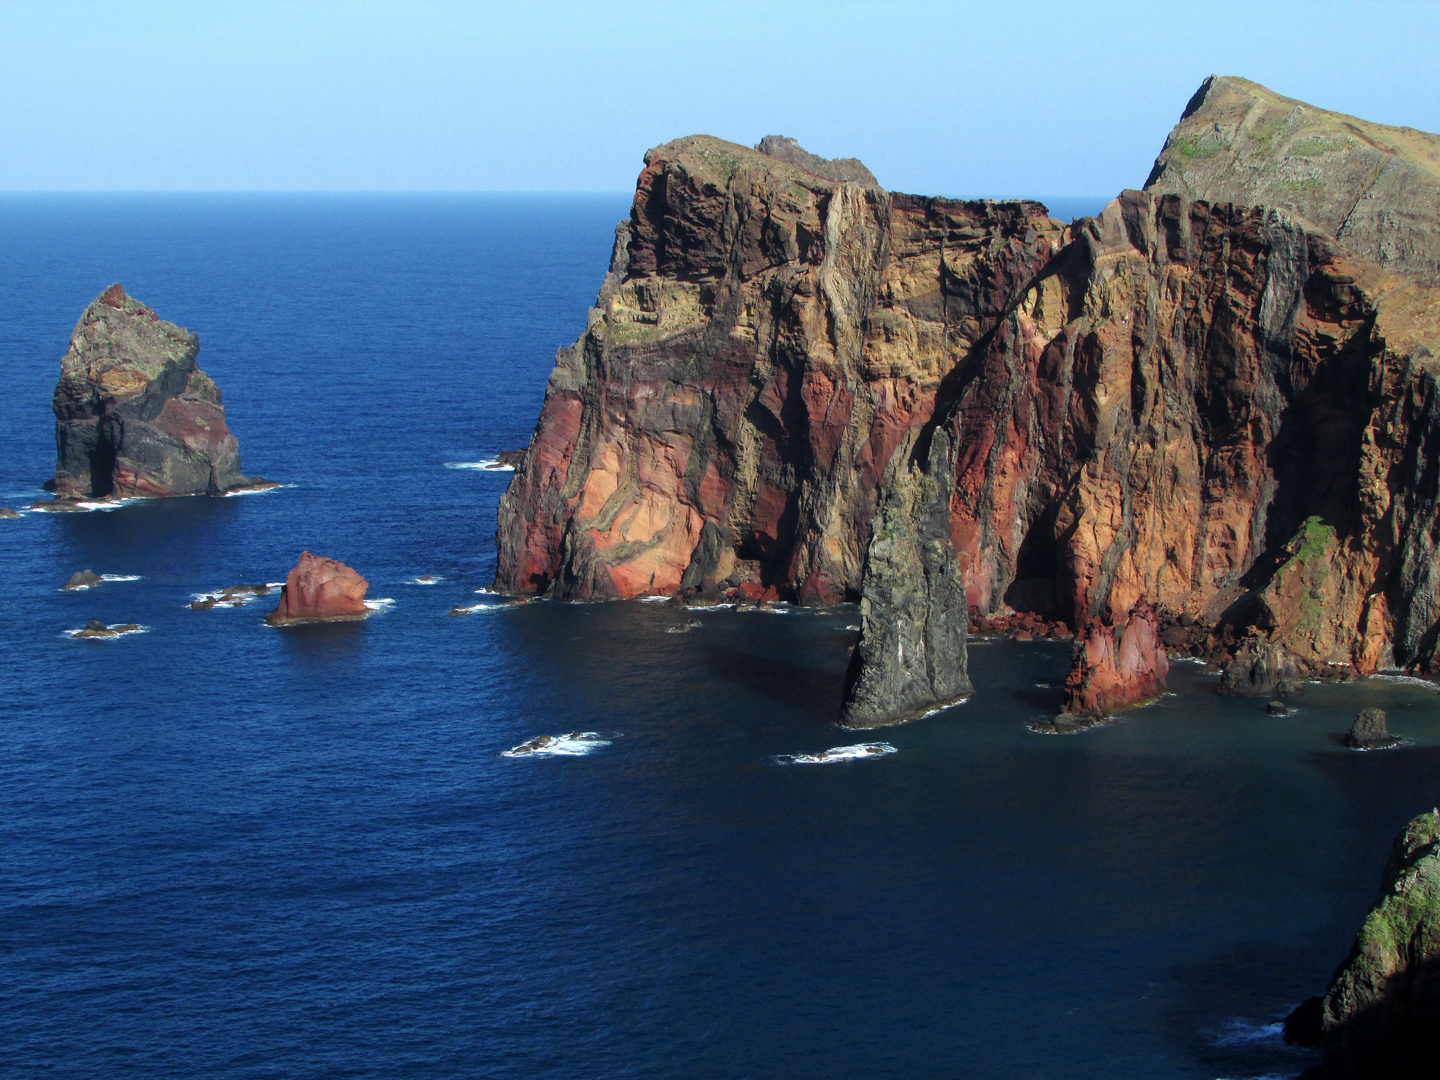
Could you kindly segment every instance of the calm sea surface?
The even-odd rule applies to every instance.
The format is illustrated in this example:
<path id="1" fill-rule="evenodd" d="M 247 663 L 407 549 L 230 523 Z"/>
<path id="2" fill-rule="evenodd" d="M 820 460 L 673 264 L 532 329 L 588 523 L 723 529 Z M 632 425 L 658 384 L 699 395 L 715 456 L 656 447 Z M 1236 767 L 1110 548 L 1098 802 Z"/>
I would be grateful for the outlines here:
<path id="1" fill-rule="evenodd" d="M 201 337 L 200 363 L 220 384 L 246 471 L 286 483 L 271 493 L 0 521 L 0 1067 L 4 1077 L 987 1078 L 1204 1078 L 1294 1075 L 1313 1059 L 1284 1047 L 1272 1026 L 1343 958 L 1400 823 L 1440 800 L 1440 701 L 1432 687 L 1394 682 L 1307 690 L 1296 716 L 1271 719 L 1260 702 L 1221 700 L 1202 668 L 1178 665 L 1169 699 L 1081 737 L 1037 737 L 1026 725 L 1056 709 L 1068 649 L 1056 644 L 975 643 L 969 704 L 881 735 L 898 752 L 834 765 L 785 764 L 778 758 L 861 741 L 832 724 L 856 610 L 684 614 L 661 604 L 530 605 L 449 617 L 492 580 L 495 503 L 510 475 L 456 467 L 526 443 L 556 347 L 580 333 L 627 199 L 616 197 L 8 197 L 0 198 L 0 505 L 25 505 L 54 470 L 51 395 L 70 330 L 86 304 L 113 281 Z M 267 605 L 190 612 L 194 595 L 227 585 L 281 579 L 304 547 L 352 563 L 388 603 L 368 623 L 272 630 L 260 622 Z M 1373 703 L 1412 744 L 1388 753 L 1345 753 L 1331 737 Z M 586 755 L 506 758 L 500 752 L 532 736 L 576 731 L 605 742 Z M 147 632 L 111 641 L 70 641 L 63 633 L 92 619 L 143 623 Z M 58 588 L 81 568 L 125 578 L 77 595 Z"/>

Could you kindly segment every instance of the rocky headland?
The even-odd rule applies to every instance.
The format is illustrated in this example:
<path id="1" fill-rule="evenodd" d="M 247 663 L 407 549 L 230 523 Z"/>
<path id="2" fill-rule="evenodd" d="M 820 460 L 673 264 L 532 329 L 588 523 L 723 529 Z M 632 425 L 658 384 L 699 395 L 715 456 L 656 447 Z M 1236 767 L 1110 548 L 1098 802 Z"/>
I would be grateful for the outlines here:
<path id="1" fill-rule="evenodd" d="M 1320 1080 L 1415 1080 L 1433 1076 L 1440 1057 L 1440 844 L 1440 817 L 1434 809 L 1411 820 L 1396 839 L 1382 879 L 1379 897 L 1369 912 L 1345 960 L 1337 970 L 1323 996 L 1301 1005 L 1286 1021 L 1286 1040 L 1306 1045 L 1323 1045 L 1323 1064 L 1305 1075 Z"/>
<path id="2" fill-rule="evenodd" d="M 57 463 L 55 477 L 45 485 L 58 499 L 35 504 L 38 509 L 68 509 L 81 499 L 148 498 L 197 494 L 221 495 L 233 491 L 275 485 L 242 475 L 237 441 L 227 428 L 219 388 L 194 362 L 199 348 L 198 336 L 162 319 L 115 283 L 88 306 L 74 329 L 52 402 L 56 420 Z"/>
<path id="3" fill-rule="evenodd" d="M 367 618 L 371 612 L 364 602 L 369 583 L 350 567 L 336 560 L 311 554 L 305 550 L 287 576 L 277 607 L 264 618 L 272 626 L 323 622 L 354 621 Z"/>
<path id="4" fill-rule="evenodd" d="M 975 627 L 1089 628 L 1123 624 L 1143 597 L 1164 648 L 1227 668 L 1225 691 L 1273 698 L 1307 678 L 1338 678 L 1399 666 L 1427 672 L 1440 666 L 1440 292 L 1315 206 L 1277 205 L 1263 186 L 1199 199 L 1189 133 L 1244 80 L 1207 80 L 1157 161 L 1150 191 L 1125 191 L 1098 216 L 1064 226 L 1034 202 L 967 202 L 887 192 L 873 184 L 830 178 L 778 156 L 697 135 L 647 153 L 630 218 L 619 226 L 609 272 L 580 341 L 560 351 L 536 431 L 500 504 L 496 590 L 599 599 L 641 594 L 869 603 L 846 689 L 846 722 L 901 720 L 964 694 L 964 619 L 955 619 L 946 531 Z M 1419 220 L 1434 207 L 1399 188 L 1355 179 L 1344 167 L 1322 175 Z M 1289 135 L 1268 145 L 1277 162 L 1313 159 Z M 1112 679 L 1101 656 L 1076 681 L 1094 687 Z M 1384 171 L 1410 160 L 1372 136 Z M 930 657 L 956 669 L 937 682 Z"/>

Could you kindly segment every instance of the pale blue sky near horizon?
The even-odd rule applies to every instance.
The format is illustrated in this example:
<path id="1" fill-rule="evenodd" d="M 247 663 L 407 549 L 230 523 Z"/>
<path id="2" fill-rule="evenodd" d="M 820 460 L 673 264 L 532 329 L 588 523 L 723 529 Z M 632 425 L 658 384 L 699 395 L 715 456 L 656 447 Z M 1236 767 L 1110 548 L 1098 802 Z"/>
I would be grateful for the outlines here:
<path id="1" fill-rule="evenodd" d="M 1290 96 L 1383 123 L 1440 131 L 1440 86 L 1433 64 L 1440 37 L 1440 2 L 1207 2 L 865 2 L 542 0 L 525 5 L 443 0 L 187 0 L 0 0 L 0 191 L 630 191 L 646 148 L 697 131 L 751 145 L 767 134 L 789 134 L 821 156 L 859 156 L 888 188 L 930 194 L 1007 196 L 1106 195 L 1142 184 L 1166 134 L 1203 78 L 1212 73 L 1243 75 Z"/>

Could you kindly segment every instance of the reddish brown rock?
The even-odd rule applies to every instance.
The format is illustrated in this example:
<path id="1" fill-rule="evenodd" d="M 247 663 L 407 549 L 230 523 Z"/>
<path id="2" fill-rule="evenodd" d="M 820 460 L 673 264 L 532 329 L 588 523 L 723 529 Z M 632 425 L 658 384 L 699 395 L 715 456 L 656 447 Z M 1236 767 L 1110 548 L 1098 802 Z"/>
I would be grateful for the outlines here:
<path id="1" fill-rule="evenodd" d="M 64 501 L 82 498 L 158 497 L 193 494 L 220 495 L 233 490 L 275 486 L 241 474 L 237 441 L 227 428 L 219 388 L 194 362 L 200 346 L 196 335 L 162 319 L 116 284 L 105 290 L 83 313 L 72 334 L 53 399 L 57 447 L 56 475 L 45 485 Z"/>
<path id="2" fill-rule="evenodd" d="M 306 551 L 288 575 L 277 608 L 266 616 L 266 622 L 272 625 L 332 621 L 351 621 L 366 618 L 370 613 L 364 602 L 369 583 L 350 567 L 333 559 L 316 556 Z"/>
<path id="3" fill-rule="evenodd" d="M 1123 626 L 1109 627 L 1094 619 L 1076 641 L 1072 655 L 1072 666 L 1066 680 L 1064 712 L 1072 716 L 1101 718 L 1121 709 L 1153 700 L 1165 692 L 1169 666 L 1166 650 L 1159 636 L 1158 619 L 1152 606 L 1142 599 L 1133 606 Z"/>

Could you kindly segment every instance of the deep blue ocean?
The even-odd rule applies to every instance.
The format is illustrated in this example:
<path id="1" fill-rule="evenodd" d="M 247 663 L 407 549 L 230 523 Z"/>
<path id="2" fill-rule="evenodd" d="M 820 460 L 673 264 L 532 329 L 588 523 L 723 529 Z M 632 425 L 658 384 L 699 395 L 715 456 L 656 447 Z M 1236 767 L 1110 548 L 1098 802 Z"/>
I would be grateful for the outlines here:
<path id="1" fill-rule="evenodd" d="M 1269 718 L 1262 702 L 1219 699 L 1202 667 L 1177 664 L 1169 699 L 1078 737 L 1039 737 L 1026 725 L 1056 710 L 1069 649 L 1061 643 L 974 642 L 970 703 L 867 738 L 833 725 L 856 610 L 688 613 L 648 603 L 490 605 L 496 501 L 511 475 L 465 467 L 528 441 L 556 348 L 580 334 L 628 198 L 615 196 L 0 196 L 0 505 L 26 506 L 55 467 L 51 395 L 72 326 L 111 281 L 201 337 L 200 364 L 220 385 L 245 471 L 286 485 L 259 496 L 184 499 L 0 522 L 0 1074 L 28 1078 L 994 1078 L 1227 1078 L 1295 1075 L 1314 1059 L 1282 1045 L 1275 1024 L 1344 958 L 1401 823 L 1440 800 L 1440 700 L 1433 686 L 1399 681 L 1306 689 L 1296 715 Z M 272 630 L 260 621 L 272 601 L 194 613 L 188 602 L 208 589 L 282 579 L 304 548 L 353 564 L 388 603 L 369 622 Z M 1367 704 L 1382 705 L 1407 746 L 1385 753 L 1346 753 L 1333 738 Z M 597 733 L 587 755 L 501 756 L 536 734 Z M 869 739 L 897 752 L 826 765 L 784 760 Z M 106 642 L 67 638 L 90 618 L 143 624 L 146 632 Z M 82 568 L 115 577 L 89 593 L 59 591 Z"/>

